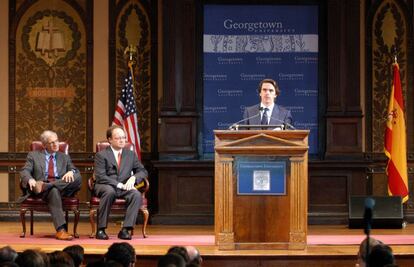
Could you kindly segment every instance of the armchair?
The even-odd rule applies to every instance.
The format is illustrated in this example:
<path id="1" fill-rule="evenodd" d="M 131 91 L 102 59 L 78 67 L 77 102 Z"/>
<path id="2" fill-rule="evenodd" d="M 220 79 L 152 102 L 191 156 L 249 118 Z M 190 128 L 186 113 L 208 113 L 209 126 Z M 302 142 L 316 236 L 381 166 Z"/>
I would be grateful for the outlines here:
<path id="1" fill-rule="evenodd" d="M 89 205 L 90 209 L 90 222 L 92 231 L 89 238 L 94 238 L 96 233 L 95 220 L 95 216 L 99 219 L 99 208 L 100 198 L 94 194 L 95 176 L 93 175 L 88 181 L 88 186 L 91 193 L 91 197 Z M 149 182 L 145 177 L 143 181 L 135 187 L 141 192 L 142 199 L 141 206 L 137 212 L 142 212 L 143 216 L 142 234 L 145 239 L 147 236 L 146 231 L 146 227 L 148 222 L 149 216 L 149 212 L 147 206 L 148 201 L 146 197 L 146 193 L 149 189 Z M 111 208 L 111 213 L 124 213 L 126 210 L 126 203 L 125 199 L 116 198 Z M 107 141 L 103 141 L 96 144 L 96 152 L 106 149 L 110 145 Z M 131 143 L 127 143 L 125 147 L 131 150 L 134 150 L 134 145 Z M 133 235 L 134 230 L 132 230 Z"/>
<path id="2" fill-rule="evenodd" d="M 31 195 L 23 201 L 20 205 L 20 217 L 22 224 L 22 228 L 23 230 L 19 237 L 24 238 L 26 235 L 26 222 L 25 217 L 27 211 L 31 212 L 30 213 L 30 235 L 33 235 L 33 230 L 34 226 L 33 217 L 34 211 L 39 212 L 45 212 L 49 211 L 47 203 L 39 196 Z M 62 203 L 63 211 L 65 212 L 66 222 L 68 222 L 68 212 L 74 212 L 74 226 L 73 230 L 75 238 L 79 238 L 77 231 L 77 227 L 79 220 L 79 198 L 75 197 L 62 197 Z M 30 146 L 30 151 L 37 151 L 45 149 L 40 141 L 33 141 Z M 59 142 L 59 151 L 68 154 L 69 146 L 66 142 Z M 20 187 L 22 191 L 23 195 L 26 195 L 26 188 L 23 188 L 21 181 L 20 183 Z"/>

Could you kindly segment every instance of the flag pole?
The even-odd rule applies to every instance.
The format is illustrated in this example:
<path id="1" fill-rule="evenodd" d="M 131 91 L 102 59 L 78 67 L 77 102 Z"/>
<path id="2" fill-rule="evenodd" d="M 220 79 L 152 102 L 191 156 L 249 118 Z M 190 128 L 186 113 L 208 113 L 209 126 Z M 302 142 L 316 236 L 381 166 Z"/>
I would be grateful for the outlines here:
<path id="1" fill-rule="evenodd" d="M 394 64 L 398 64 L 397 59 L 397 50 L 395 46 L 394 47 L 393 51 L 394 49 Z"/>
<path id="2" fill-rule="evenodd" d="M 115 111 L 114 118 L 112 123 L 123 127 L 127 136 L 127 141 L 135 145 L 135 152 L 141 161 L 141 150 L 139 133 L 138 122 L 138 115 L 136 103 L 134 95 L 134 87 L 133 66 L 136 62 L 136 47 L 132 45 L 129 45 L 125 48 L 124 53 L 125 58 L 128 62 L 128 70 L 126 78 L 124 80 L 124 84 L 122 90 L 122 92 L 119 97 Z"/>
<path id="3" fill-rule="evenodd" d="M 388 194 L 394 196 L 401 196 L 402 200 L 402 205 L 406 208 L 406 203 L 409 197 L 407 161 L 406 130 L 404 100 L 400 74 L 397 59 L 397 52 L 394 47 L 392 70 L 392 81 L 390 99 L 388 109 L 388 113 L 385 134 L 384 150 L 387 160 L 386 172 L 388 179 Z M 403 208 L 403 215 L 402 228 L 406 228 L 407 222 Z"/>
<path id="4" fill-rule="evenodd" d="M 133 69 L 133 65 L 137 64 L 136 63 L 137 57 L 136 53 L 137 54 L 136 48 L 131 44 L 130 44 L 125 48 L 124 53 L 125 54 L 127 54 L 128 58 L 128 67 L 131 72 L 132 77 L 133 81 L 135 81 L 134 76 Z"/>
<path id="5" fill-rule="evenodd" d="M 405 210 L 407 209 L 407 202 L 403 202 L 402 204 L 403 208 L 403 217 L 402 227 L 403 229 L 407 227 L 408 223 L 408 220 L 406 218 L 406 213 L 404 211 Z M 397 53 L 395 48 L 394 51 L 394 64 L 392 65 L 398 65 L 397 57 Z"/>

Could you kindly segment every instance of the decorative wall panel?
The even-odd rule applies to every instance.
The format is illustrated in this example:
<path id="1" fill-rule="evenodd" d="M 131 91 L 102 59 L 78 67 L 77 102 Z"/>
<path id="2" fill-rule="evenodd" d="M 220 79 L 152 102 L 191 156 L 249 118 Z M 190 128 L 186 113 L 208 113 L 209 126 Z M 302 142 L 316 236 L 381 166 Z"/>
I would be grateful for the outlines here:
<path id="1" fill-rule="evenodd" d="M 114 108 L 117 100 L 124 85 L 124 80 L 127 73 L 127 54 L 125 54 L 126 48 L 131 45 L 136 51 L 136 63 L 134 66 L 134 76 L 135 80 L 134 85 L 135 90 L 134 94 L 136 102 L 138 119 L 138 125 L 141 141 L 141 147 L 143 152 L 151 152 L 151 92 L 152 88 L 151 79 L 152 72 L 151 67 L 151 27 L 150 10 L 146 1 L 131 0 L 129 1 L 119 1 L 115 9 L 117 12 L 113 18 L 115 23 L 109 25 L 116 25 L 114 29 L 110 29 L 110 32 L 114 32 L 114 35 L 109 38 L 114 39 L 115 47 L 111 48 L 114 58 L 110 57 L 110 61 L 115 63 L 110 75 L 115 77 L 114 84 L 110 88 L 116 87 L 116 92 L 110 98 L 110 108 Z"/>
<path id="2" fill-rule="evenodd" d="M 78 5 L 75 1 L 54 1 L 40 0 L 38 1 L 27 1 L 20 5 L 16 12 L 15 20 L 11 27 L 11 44 L 15 43 L 15 47 L 11 46 L 11 52 L 15 52 L 11 61 L 11 71 L 10 116 L 10 151 L 27 151 L 30 141 L 38 139 L 41 132 L 46 129 L 56 130 L 61 140 L 69 141 L 71 151 L 86 151 L 88 139 L 88 112 L 91 102 L 88 96 L 88 81 L 87 31 L 85 23 L 85 6 Z M 15 10 L 12 5 L 10 10 Z"/>
<path id="3" fill-rule="evenodd" d="M 384 134 L 387 111 L 391 91 L 392 79 L 392 64 L 396 55 L 400 70 L 401 80 L 404 98 L 406 99 L 407 91 L 407 23 L 412 23 L 407 21 L 403 11 L 400 6 L 395 3 L 397 1 L 387 0 L 381 2 L 373 18 L 371 35 L 372 41 L 372 50 L 371 55 L 373 61 L 368 63 L 372 65 L 372 145 L 372 152 L 378 152 L 382 153 L 384 148 Z"/>

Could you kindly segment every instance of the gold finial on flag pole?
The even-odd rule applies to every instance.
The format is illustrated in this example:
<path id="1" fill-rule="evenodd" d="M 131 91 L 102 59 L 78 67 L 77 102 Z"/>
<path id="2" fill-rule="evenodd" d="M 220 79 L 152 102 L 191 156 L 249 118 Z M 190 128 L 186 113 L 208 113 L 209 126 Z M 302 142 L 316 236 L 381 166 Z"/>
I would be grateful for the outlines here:
<path id="1" fill-rule="evenodd" d="M 128 61 L 128 67 L 131 71 L 131 74 L 133 74 L 133 67 L 136 63 L 137 59 L 137 50 L 136 46 L 130 44 L 125 48 L 124 52 L 124 56 L 125 54 Z"/>
<path id="2" fill-rule="evenodd" d="M 135 46 L 131 44 L 130 44 L 125 48 L 124 53 L 124 55 L 127 55 L 129 63 L 130 62 L 132 62 L 132 64 L 136 63 L 137 50 Z"/>
<path id="3" fill-rule="evenodd" d="M 393 51 L 394 49 L 394 64 L 397 64 L 397 50 L 395 46 L 394 47 Z"/>

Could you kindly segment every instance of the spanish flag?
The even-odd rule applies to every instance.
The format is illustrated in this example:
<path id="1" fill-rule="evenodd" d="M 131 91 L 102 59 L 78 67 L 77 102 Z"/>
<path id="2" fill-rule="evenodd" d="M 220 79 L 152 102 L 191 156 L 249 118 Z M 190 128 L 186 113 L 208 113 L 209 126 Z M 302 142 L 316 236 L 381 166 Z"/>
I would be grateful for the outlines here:
<path id="1" fill-rule="evenodd" d="M 389 195 L 396 196 L 401 196 L 404 204 L 408 199 L 408 176 L 407 169 L 406 146 L 406 131 L 404 111 L 404 106 L 402 90 L 398 63 L 393 63 L 393 82 L 388 109 L 385 136 L 385 144 L 384 151 L 388 159 L 386 171 L 388 178 L 388 187 Z"/>

